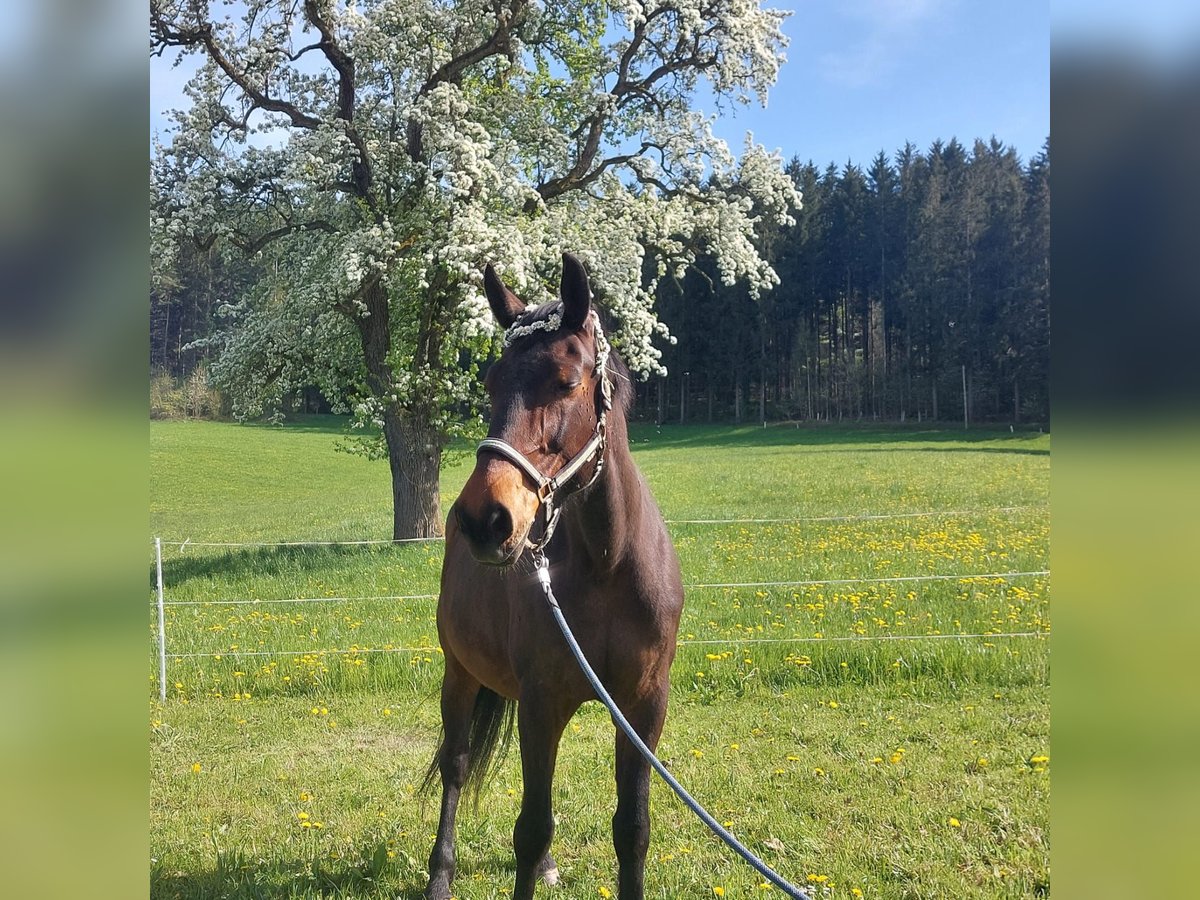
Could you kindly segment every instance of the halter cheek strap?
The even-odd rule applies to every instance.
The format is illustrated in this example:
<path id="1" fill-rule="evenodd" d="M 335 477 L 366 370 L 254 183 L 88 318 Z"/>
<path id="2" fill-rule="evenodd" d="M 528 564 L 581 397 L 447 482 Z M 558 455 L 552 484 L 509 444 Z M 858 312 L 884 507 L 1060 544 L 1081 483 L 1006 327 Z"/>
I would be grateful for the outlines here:
<path id="1" fill-rule="evenodd" d="M 495 452 L 516 465 L 535 485 L 540 508 L 545 514 L 545 526 L 542 536 L 536 543 L 526 540 L 527 546 L 535 552 L 540 551 L 549 541 L 557 524 L 561 508 L 555 502 L 556 494 L 590 461 L 595 459 L 595 470 L 584 489 L 595 483 L 603 470 L 607 413 L 612 407 L 612 385 L 607 368 L 610 346 L 601 328 L 598 318 L 594 310 L 590 314 L 593 323 L 596 346 L 596 368 L 600 373 L 600 410 L 596 427 L 591 438 L 577 454 L 552 476 L 546 476 L 523 454 L 510 444 L 500 438 L 487 438 L 477 446 L 477 456 L 483 452 Z M 528 325 L 511 326 L 505 334 L 504 347 L 509 346 L 512 341 L 539 330 L 555 331 L 561 323 L 561 317 L 553 316 Z"/>

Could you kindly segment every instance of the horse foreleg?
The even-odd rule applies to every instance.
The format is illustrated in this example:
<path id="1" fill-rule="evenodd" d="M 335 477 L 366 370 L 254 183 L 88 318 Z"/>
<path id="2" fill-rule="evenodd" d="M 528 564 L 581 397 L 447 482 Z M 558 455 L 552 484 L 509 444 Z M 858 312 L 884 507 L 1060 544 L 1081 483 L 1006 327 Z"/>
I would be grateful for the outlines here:
<path id="1" fill-rule="evenodd" d="M 437 835 L 428 863 L 429 880 L 425 893 L 427 900 L 448 900 L 452 896 L 450 888 L 456 869 L 455 836 L 455 819 L 461 791 L 467 774 L 469 757 L 469 738 L 472 713 L 480 685 L 447 654 L 441 697 L 441 709 L 444 734 L 437 761 L 442 781 L 442 797 Z"/>
<path id="2" fill-rule="evenodd" d="M 615 771 L 618 799 L 616 811 L 612 820 L 613 840 L 619 867 L 619 900 L 642 900 L 644 892 L 644 867 L 649 843 L 650 825 L 648 807 L 650 767 L 624 733 L 618 727 L 616 736 Z M 664 690 L 661 696 L 642 698 L 623 711 L 636 732 L 652 750 L 656 748 L 666 716 L 667 694 Z"/>
<path id="3" fill-rule="evenodd" d="M 531 900 L 539 875 L 552 885 L 557 879 L 557 868 L 548 852 L 554 829 L 552 806 L 552 784 L 560 737 L 569 717 L 538 703 L 537 698 L 523 695 L 517 712 L 522 764 L 523 786 L 522 806 L 514 828 L 513 839 L 516 862 L 516 876 L 513 900 Z"/>

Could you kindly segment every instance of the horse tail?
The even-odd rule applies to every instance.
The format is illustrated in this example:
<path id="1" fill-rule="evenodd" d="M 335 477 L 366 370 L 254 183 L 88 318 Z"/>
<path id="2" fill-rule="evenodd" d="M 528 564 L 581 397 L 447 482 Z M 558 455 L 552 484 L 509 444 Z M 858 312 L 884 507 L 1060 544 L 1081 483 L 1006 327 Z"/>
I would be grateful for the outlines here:
<path id="1" fill-rule="evenodd" d="M 511 740 L 515 719 L 516 703 L 485 687 L 480 687 L 475 700 L 469 728 L 467 772 L 463 789 L 471 796 L 473 802 L 477 803 L 480 789 L 490 775 L 504 758 Z M 438 780 L 445 739 L 444 730 L 441 739 L 421 782 L 421 791 L 428 791 Z"/>

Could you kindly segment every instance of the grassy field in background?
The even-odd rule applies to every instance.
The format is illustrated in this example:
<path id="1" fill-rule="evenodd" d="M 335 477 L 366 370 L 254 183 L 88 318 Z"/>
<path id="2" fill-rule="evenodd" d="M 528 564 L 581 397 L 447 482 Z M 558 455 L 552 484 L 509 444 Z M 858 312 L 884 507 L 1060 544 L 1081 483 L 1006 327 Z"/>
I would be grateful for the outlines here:
<path id="1" fill-rule="evenodd" d="M 1002 431 L 841 428 L 642 426 L 633 428 L 634 453 L 670 523 L 689 587 L 661 755 L 691 791 L 787 877 L 839 897 L 1028 897 L 1049 891 L 1049 578 L 1042 575 L 995 575 L 1048 569 L 1049 436 Z M 316 417 L 284 428 L 197 422 L 152 423 L 151 534 L 163 536 L 169 646 L 170 660 L 168 702 L 157 703 L 150 647 L 151 886 L 157 897 L 418 897 L 437 812 L 413 788 L 436 743 L 440 662 L 433 623 L 440 545 L 282 548 L 180 548 L 180 542 L 386 539 L 390 525 L 386 464 L 335 452 L 342 422 Z M 616 887 L 608 820 L 615 801 L 611 771 L 612 726 L 601 706 L 583 707 L 564 738 L 556 781 L 556 856 L 564 875 L 555 897 L 594 898 Z M 657 781 L 646 893 L 653 897 L 766 896 L 753 872 L 734 860 Z M 521 793 L 515 752 L 485 792 L 478 812 L 460 814 L 459 898 L 503 897 L 512 889 L 511 831 Z M 472 458 L 460 451 L 442 473 L 445 507 L 467 477 Z M 703 587 L 699 585 L 823 580 L 843 583 Z M 848 581 L 929 575 L 994 576 L 903 581 Z M 786 520 L 772 523 L 688 523 L 713 518 Z M 272 602 L 327 597 L 357 598 L 340 602 Z"/>

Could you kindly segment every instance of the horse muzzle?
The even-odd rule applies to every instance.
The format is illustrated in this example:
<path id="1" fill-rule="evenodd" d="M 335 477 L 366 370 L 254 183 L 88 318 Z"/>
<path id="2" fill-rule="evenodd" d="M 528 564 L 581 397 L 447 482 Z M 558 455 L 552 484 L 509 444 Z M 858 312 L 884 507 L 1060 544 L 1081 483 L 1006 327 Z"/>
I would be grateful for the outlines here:
<path id="1" fill-rule="evenodd" d="M 521 555 L 538 510 L 537 496 L 524 484 L 521 474 L 511 466 L 499 460 L 480 461 L 453 507 L 459 530 L 466 540 L 473 557 L 482 564 L 501 567 L 513 565 Z"/>

